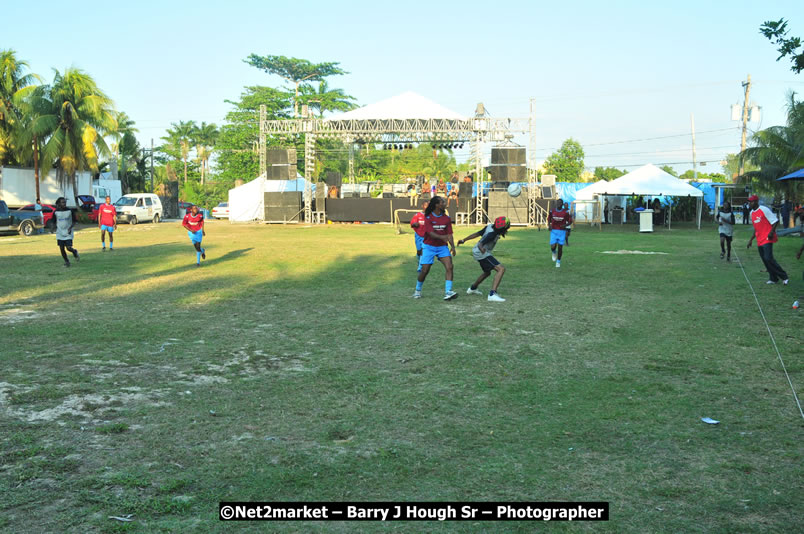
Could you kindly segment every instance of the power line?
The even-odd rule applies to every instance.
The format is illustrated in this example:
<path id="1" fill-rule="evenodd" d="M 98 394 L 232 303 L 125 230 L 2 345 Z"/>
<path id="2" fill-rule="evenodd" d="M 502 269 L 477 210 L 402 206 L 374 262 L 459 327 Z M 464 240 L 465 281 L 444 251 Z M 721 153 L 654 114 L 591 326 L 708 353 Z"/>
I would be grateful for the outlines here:
<path id="1" fill-rule="evenodd" d="M 629 153 L 611 154 L 589 155 L 585 155 L 584 158 L 614 157 L 617 156 L 628 156 L 637 155 L 654 154 L 658 152 L 681 152 L 690 150 L 688 147 L 676 149 L 658 150 L 643 152 Z M 713 147 L 707 147 L 699 148 L 696 150 L 713 150 L 733 147 L 733 145 L 728 145 Z"/>

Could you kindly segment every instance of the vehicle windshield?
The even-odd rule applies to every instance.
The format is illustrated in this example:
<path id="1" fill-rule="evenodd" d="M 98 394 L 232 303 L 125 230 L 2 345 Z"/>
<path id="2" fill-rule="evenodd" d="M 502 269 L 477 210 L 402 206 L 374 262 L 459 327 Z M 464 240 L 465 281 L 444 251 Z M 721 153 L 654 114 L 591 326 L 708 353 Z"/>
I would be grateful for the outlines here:
<path id="1" fill-rule="evenodd" d="M 126 196 L 119 198 L 114 204 L 117 206 L 134 206 L 136 203 L 138 199 L 133 197 L 124 197 Z"/>
<path id="2" fill-rule="evenodd" d="M 228 207 L 228 203 L 222 202 L 223 203 L 219 203 L 218 207 Z"/>

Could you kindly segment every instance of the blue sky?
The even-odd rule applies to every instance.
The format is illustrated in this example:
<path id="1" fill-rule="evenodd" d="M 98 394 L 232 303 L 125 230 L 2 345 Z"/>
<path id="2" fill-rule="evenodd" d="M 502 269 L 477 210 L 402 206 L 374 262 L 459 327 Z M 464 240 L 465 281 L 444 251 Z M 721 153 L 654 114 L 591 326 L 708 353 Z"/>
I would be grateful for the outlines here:
<path id="1" fill-rule="evenodd" d="M 587 166 L 608 165 L 631 169 L 642 163 L 691 162 L 690 113 L 694 113 L 699 161 L 712 161 L 700 171 L 721 171 L 717 161 L 739 149 L 740 135 L 728 109 L 742 99 L 741 81 L 752 74 L 751 100 L 762 107 L 762 121 L 749 124 L 753 130 L 784 123 L 786 95 L 791 89 L 804 94 L 804 74 L 793 74 L 789 60 L 776 61 L 776 48 L 757 31 L 764 20 L 789 19 L 790 35 L 804 37 L 804 8 L 799 1 L 734 2 L 686 1 L 658 4 L 633 1 L 585 2 L 390 2 L 240 1 L 204 3 L 166 0 L 117 5 L 107 2 L 84 1 L 75 7 L 59 2 L 37 2 L 37 12 L 59 14 L 31 22 L 31 6 L 19 3 L 4 7 L 0 48 L 12 48 L 48 81 L 54 68 L 79 67 L 91 74 L 121 109 L 136 121 L 142 145 L 158 140 L 173 121 L 190 120 L 220 123 L 230 106 L 223 101 L 237 99 L 244 85 L 280 86 L 283 82 L 242 62 L 250 53 L 293 56 L 314 61 L 338 61 L 350 74 L 330 79 L 330 86 L 343 88 L 364 106 L 411 89 L 461 114 L 472 114 L 478 101 L 495 117 L 528 117 L 530 97 L 537 99 L 537 159 L 542 159 L 572 136 L 585 147 Z M 687 163 L 673 165 L 679 172 L 692 167 Z"/>

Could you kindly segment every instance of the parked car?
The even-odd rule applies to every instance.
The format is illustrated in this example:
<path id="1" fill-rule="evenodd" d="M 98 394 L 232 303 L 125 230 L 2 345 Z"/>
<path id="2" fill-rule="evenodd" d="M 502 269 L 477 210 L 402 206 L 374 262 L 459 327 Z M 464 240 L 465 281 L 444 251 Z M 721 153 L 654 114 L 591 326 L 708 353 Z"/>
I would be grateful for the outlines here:
<path id="1" fill-rule="evenodd" d="M 13 210 L 9 210 L 5 201 L 0 200 L 0 232 L 17 232 L 21 235 L 26 236 L 30 236 L 40 229 L 44 227 L 43 217 L 38 211 Z"/>
<path id="2" fill-rule="evenodd" d="M 213 209 L 211 213 L 213 217 L 219 219 L 224 218 L 229 219 L 229 207 L 227 202 L 221 202 L 215 207 Z"/>
<path id="3" fill-rule="evenodd" d="M 135 193 L 125 195 L 119 198 L 114 204 L 117 209 L 117 219 L 118 223 L 128 223 L 134 225 L 141 221 L 152 221 L 157 224 L 163 216 L 163 208 L 160 200 L 157 195 L 150 193 Z"/>
<path id="4" fill-rule="evenodd" d="M 54 205 L 48 204 L 40 204 L 43 217 L 43 221 L 44 227 L 50 231 L 55 231 L 55 221 L 53 218 L 53 213 L 56 209 Z M 19 209 L 22 211 L 34 211 L 34 204 L 28 204 Z"/>

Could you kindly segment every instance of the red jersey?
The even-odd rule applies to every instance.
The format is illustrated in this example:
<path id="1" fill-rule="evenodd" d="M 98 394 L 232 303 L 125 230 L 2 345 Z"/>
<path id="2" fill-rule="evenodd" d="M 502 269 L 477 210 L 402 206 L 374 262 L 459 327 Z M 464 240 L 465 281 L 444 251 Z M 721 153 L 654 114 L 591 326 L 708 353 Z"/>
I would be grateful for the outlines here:
<path id="1" fill-rule="evenodd" d="M 769 243 L 774 243 L 778 241 L 776 233 L 773 234 L 773 238 L 769 241 L 768 236 L 772 228 L 772 225 L 778 221 L 778 219 L 774 213 L 768 208 L 764 206 L 759 206 L 757 210 L 752 211 L 750 214 L 750 218 L 754 227 L 758 246 L 762 246 Z"/>
<path id="2" fill-rule="evenodd" d="M 188 212 L 183 219 L 183 225 L 189 227 L 191 232 L 196 232 L 202 229 L 204 222 L 203 215 L 200 211 L 195 215 L 192 214 L 192 212 Z"/>
<path id="3" fill-rule="evenodd" d="M 104 203 L 100 206 L 99 210 L 98 219 L 100 225 L 109 226 L 114 226 L 116 223 L 116 209 L 114 205 Z"/>
<path id="4" fill-rule="evenodd" d="M 570 225 L 572 221 L 571 217 L 569 213 L 566 209 L 559 210 L 551 210 L 549 217 L 550 228 L 554 230 L 564 230 Z"/>
<path id="5" fill-rule="evenodd" d="M 432 213 L 430 215 L 425 217 L 425 231 L 424 244 L 432 246 L 448 246 L 449 242 L 438 239 L 434 239 L 428 235 L 430 231 L 440 235 L 452 235 L 452 225 L 449 216 L 445 213 L 439 216 Z"/>
<path id="6" fill-rule="evenodd" d="M 420 213 L 415 214 L 411 220 L 411 227 L 415 229 L 416 234 L 420 237 L 424 238 L 426 229 L 425 226 L 426 220 L 423 212 L 418 212 Z M 414 224 L 418 224 L 418 226 L 413 226 Z"/>

